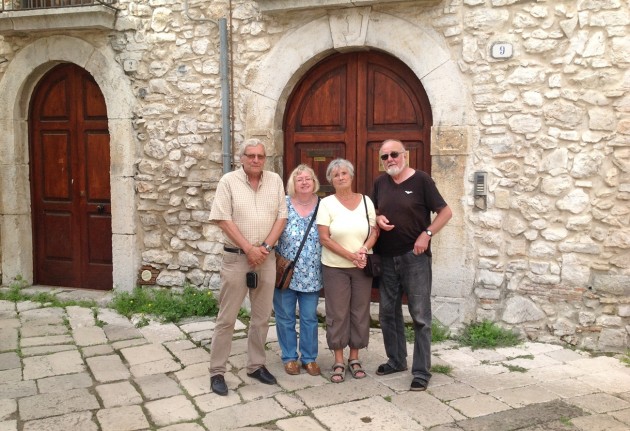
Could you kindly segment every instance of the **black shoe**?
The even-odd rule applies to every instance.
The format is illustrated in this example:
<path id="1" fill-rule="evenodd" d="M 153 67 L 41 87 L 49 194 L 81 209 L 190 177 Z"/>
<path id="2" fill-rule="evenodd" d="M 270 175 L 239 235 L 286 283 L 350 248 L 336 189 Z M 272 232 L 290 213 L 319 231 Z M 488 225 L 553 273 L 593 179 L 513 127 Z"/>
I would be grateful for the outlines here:
<path id="1" fill-rule="evenodd" d="M 277 384 L 276 378 L 267 370 L 265 366 L 262 367 L 255 371 L 251 373 L 246 373 L 250 377 L 258 380 L 262 383 L 271 385 L 272 384 Z"/>
<path id="2" fill-rule="evenodd" d="M 412 381 L 410 388 L 411 391 L 426 391 L 428 384 L 429 383 L 419 377 L 415 377 Z"/>
<path id="3" fill-rule="evenodd" d="M 216 376 L 211 376 L 211 390 L 215 393 L 222 396 L 226 396 L 228 393 L 228 388 L 225 382 L 224 376 L 222 375 L 214 375 Z"/>
<path id="4" fill-rule="evenodd" d="M 385 375 L 406 371 L 408 367 L 405 367 L 401 369 L 397 369 L 393 367 L 388 363 L 384 363 L 384 364 L 379 365 L 377 369 L 376 374 L 380 376 Z"/>

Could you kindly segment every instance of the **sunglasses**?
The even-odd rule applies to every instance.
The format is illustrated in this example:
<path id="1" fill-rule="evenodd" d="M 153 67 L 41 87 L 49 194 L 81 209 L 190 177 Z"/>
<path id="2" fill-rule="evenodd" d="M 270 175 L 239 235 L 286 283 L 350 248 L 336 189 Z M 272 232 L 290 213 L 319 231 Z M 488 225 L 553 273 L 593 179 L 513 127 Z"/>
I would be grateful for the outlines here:
<path id="1" fill-rule="evenodd" d="M 380 159 L 384 161 L 386 161 L 390 155 L 392 159 L 396 159 L 397 158 L 402 154 L 401 152 L 393 151 L 392 152 L 380 155 Z"/>
<path id="2" fill-rule="evenodd" d="M 248 158 L 250 160 L 252 160 L 256 159 L 263 160 L 266 158 L 266 155 L 254 154 L 244 154 L 244 156 Z"/>

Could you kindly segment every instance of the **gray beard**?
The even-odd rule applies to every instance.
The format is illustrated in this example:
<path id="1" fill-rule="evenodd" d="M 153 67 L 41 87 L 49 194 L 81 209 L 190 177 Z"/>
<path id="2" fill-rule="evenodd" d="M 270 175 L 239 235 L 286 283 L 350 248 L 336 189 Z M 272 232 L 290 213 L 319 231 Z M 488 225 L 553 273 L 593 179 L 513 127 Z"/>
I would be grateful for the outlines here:
<path id="1" fill-rule="evenodd" d="M 386 169 L 386 173 L 391 176 L 395 176 L 400 174 L 405 168 L 405 166 L 399 167 L 394 166 Z"/>

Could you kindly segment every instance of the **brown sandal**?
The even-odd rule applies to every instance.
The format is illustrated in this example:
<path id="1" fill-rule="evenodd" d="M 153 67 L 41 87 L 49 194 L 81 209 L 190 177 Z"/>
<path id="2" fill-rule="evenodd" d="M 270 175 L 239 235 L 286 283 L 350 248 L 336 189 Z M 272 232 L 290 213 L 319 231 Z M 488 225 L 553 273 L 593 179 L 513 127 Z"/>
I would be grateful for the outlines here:
<path id="1" fill-rule="evenodd" d="M 307 364 L 302 364 L 302 368 L 306 370 L 309 375 L 313 376 L 317 376 L 321 374 L 321 372 L 320 368 L 316 362 L 311 362 Z"/>
<path id="2" fill-rule="evenodd" d="M 290 361 L 286 363 L 285 362 L 284 366 L 286 373 L 290 375 L 296 375 L 300 374 L 300 369 L 297 361 Z"/>

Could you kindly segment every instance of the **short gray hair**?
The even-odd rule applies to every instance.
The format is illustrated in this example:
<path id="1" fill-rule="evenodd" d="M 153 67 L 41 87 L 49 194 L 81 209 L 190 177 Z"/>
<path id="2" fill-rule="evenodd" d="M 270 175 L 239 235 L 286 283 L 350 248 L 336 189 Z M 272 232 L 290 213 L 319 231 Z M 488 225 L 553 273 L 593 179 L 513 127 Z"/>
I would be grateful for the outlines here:
<path id="1" fill-rule="evenodd" d="M 327 168 L 326 173 L 326 178 L 329 183 L 332 184 L 332 175 L 333 171 L 343 167 L 347 168 L 349 173 L 352 178 L 354 178 L 355 172 L 352 163 L 345 159 L 338 158 L 332 161 L 331 161 Z"/>
<path id="2" fill-rule="evenodd" d="M 266 156 L 266 150 L 265 146 L 261 140 L 257 138 L 249 138 L 244 141 L 239 145 L 239 149 L 238 153 L 240 157 L 244 156 L 247 148 L 262 145 Z"/>

